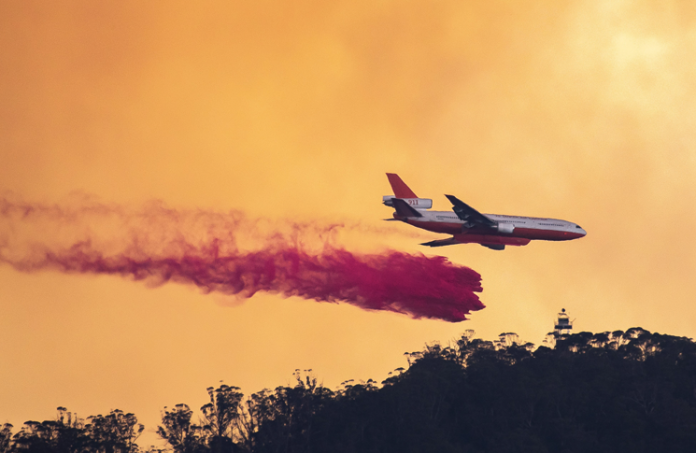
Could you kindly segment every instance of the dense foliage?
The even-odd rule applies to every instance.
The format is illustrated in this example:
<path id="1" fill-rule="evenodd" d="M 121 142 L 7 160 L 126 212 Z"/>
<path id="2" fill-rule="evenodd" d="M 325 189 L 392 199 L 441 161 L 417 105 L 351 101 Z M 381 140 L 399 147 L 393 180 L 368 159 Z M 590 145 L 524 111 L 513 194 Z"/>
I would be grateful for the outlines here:
<path id="1" fill-rule="evenodd" d="M 209 402 L 202 407 L 196 424 L 192 411 L 185 403 L 163 411 L 158 433 L 176 453 L 201 452 L 334 452 L 338 453 L 403 452 L 594 452 L 696 452 L 696 344 L 689 339 L 651 333 L 636 327 L 624 332 L 594 334 L 583 332 L 558 341 L 550 348 L 517 343 L 515 334 L 503 334 L 496 343 L 472 338 L 467 334 L 451 346 L 429 345 L 421 352 L 408 354 L 409 369 L 398 369 L 380 385 L 373 381 L 357 383 L 345 382 L 336 392 L 319 385 L 309 372 L 295 372 L 296 385 L 258 392 L 245 399 L 239 388 L 224 385 L 208 389 Z M 10 424 L 0 429 L 0 452 L 141 452 L 135 441 L 142 429 L 134 415 L 115 411 L 106 416 L 89 417 L 88 423 L 72 418 L 62 407 L 56 421 L 28 422 L 14 435 Z"/>

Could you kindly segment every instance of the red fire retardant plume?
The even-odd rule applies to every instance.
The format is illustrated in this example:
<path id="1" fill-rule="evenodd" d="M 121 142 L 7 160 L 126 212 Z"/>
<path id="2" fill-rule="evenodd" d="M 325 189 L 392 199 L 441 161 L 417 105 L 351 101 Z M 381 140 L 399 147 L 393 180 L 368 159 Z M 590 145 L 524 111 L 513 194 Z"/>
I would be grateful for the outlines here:
<path id="1" fill-rule="evenodd" d="M 301 247 L 271 243 L 261 250 L 242 252 L 233 247 L 226 247 L 223 240 L 210 238 L 194 247 L 180 237 L 175 241 L 157 247 L 143 243 L 142 238 L 115 252 L 97 245 L 90 239 L 74 242 L 70 246 L 58 248 L 35 243 L 22 254 L 0 244 L 0 261 L 26 272 L 48 269 L 69 273 L 113 274 L 158 285 L 169 281 L 195 285 L 205 292 L 215 291 L 249 298 L 259 291 L 326 302 L 346 302 L 368 310 L 386 310 L 409 315 L 415 318 L 430 318 L 456 322 L 465 320 L 467 313 L 485 308 L 475 293 L 482 291 L 480 275 L 471 269 L 453 264 L 442 256 L 428 257 L 421 254 L 412 255 L 395 251 L 378 254 L 355 254 L 341 248 L 326 246 L 319 253 L 304 252 Z"/>

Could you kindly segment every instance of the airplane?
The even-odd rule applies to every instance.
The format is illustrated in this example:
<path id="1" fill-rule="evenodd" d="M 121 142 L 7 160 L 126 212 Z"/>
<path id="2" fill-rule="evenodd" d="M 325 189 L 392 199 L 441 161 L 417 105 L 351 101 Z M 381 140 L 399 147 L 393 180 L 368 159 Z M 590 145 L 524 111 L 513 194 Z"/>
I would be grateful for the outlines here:
<path id="1" fill-rule="evenodd" d="M 445 195 L 453 206 L 453 211 L 428 211 L 432 206 L 432 200 L 418 197 L 403 181 L 397 174 L 386 173 L 394 194 L 383 196 L 383 204 L 395 209 L 392 220 L 397 220 L 431 232 L 452 234 L 451 238 L 430 241 L 420 245 L 436 247 L 465 243 L 476 243 L 494 250 L 504 250 L 506 245 L 515 246 L 525 246 L 532 240 L 563 241 L 584 237 L 587 233 L 577 224 L 563 220 L 544 218 L 487 214 L 482 214 L 459 199 L 451 195 Z"/>

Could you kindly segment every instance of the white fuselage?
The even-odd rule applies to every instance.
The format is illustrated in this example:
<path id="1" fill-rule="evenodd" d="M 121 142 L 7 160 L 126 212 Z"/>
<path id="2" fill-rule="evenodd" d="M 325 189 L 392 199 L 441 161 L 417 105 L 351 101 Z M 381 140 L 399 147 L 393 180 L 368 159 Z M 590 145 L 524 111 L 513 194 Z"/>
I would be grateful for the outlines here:
<path id="1" fill-rule="evenodd" d="M 501 225 L 500 229 L 510 233 L 496 232 L 492 235 L 540 240 L 569 240 L 585 236 L 586 232 L 577 224 L 563 220 L 556 219 L 490 214 L 484 214 L 485 216 Z M 398 219 L 415 226 L 430 231 L 455 235 L 466 234 L 480 234 L 491 235 L 491 231 L 474 228 L 470 229 L 465 227 L 466 222 L 462 221 L 453 211 L 437 211 L 417 210 L 423 217 L 407 217 Z"/>

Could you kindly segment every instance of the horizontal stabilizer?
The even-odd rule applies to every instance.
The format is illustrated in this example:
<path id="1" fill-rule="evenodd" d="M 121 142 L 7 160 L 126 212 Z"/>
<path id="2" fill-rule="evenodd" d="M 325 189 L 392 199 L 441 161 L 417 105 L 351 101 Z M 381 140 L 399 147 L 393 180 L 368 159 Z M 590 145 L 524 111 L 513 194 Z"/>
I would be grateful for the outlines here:
<path id="1" fill-rule="evenodd" d="M 403 217 L 422 217 L 423 215 L 403 200 L 398 198 L 394 198 L 392 202 L 398 216 Z"/>
<path id="2" fill-rule="evenodd" d="M 448 238 L 450 239 L 435 240 L 425 243 L 420 244 L 420 245 L 432 247 L 438 247 L 458 244 L 459 242 L 454 237 Z"/>

